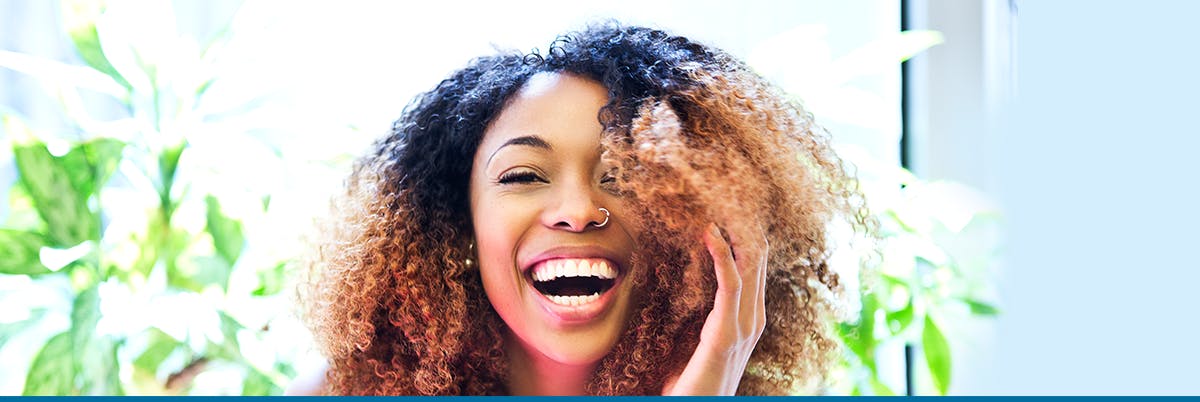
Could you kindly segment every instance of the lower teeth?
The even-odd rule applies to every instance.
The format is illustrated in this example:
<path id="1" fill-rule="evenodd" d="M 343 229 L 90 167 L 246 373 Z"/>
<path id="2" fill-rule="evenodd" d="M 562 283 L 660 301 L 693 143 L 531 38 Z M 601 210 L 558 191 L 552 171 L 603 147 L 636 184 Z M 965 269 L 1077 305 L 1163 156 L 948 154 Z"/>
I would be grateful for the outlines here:
<path id="1" fill-rule="evenodd" d="M 583 296 L 566 296 L 548 295 L 549 299 L 556 304 L 567 306 L 576 306 L 592 302 L 598 299 L 600 295 L 599 293 L 592 293 L 594 294 Z"/>

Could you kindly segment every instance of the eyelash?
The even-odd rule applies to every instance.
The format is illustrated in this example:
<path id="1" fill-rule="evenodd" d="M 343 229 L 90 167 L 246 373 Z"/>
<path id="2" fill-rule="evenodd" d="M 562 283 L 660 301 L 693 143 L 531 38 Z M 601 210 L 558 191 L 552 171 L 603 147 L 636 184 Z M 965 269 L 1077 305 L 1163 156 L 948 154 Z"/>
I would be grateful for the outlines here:
<path id="1" fill-rule="evenodd" d="M 536 182 L 548 182 L 536 173 L 531 171 L 516 171 L 503 174 L 497 181 L 500 184 L 528 184 Z M 610 173 L 606 173 L 600 180 L 600 184 L 611 184 L 617 179 Z"/>
<path id="2" fill-rule="evenodd" d="M 599 183 L 606 184 L 612 183 L 616 181 L 616 179 L 612 172 L 606 172 L 602 177 Z"/>
<path id="3" fill-rule="evenodd" d="M 539 181 L 544 182 L 546 181 L 535 173 L 530 171 L 517 171 L 503 174 L 498 180 L 498 183 L 503 184 L 524 184 L 533 183 Z"/>

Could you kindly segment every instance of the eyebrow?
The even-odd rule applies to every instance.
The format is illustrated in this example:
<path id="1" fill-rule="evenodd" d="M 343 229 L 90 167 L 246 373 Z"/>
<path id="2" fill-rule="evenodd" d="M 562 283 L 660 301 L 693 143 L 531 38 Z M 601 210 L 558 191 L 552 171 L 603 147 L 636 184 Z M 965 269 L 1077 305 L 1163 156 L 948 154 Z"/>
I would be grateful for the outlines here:
<path id="1" fill-rule="evenodd" d="M 493 152 L 492 155 L 488 157 L 487 165 L 489 165 L 492 159 L 499 150 L 511 145 L 523 145 L 548 150 L 553 150 L 552 146 L 542 138 L 535 135 L 528 135 L 526 136 L 516 137 L 508 140 Z"/>

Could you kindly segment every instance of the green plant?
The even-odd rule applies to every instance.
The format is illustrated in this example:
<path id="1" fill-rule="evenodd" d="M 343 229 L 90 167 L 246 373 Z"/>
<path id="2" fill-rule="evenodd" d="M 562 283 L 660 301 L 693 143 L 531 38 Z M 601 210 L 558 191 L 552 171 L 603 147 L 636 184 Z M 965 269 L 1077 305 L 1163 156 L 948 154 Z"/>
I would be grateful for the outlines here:
<path id="1" fill-rule="evenodd" d="M 270 125 L 253 117 L 264 97 L 232 102 L 208 98 L 220 78 L 217 67 L 237 28 L 231 25 L 202 47 L 176 33 L 168 3 L 152 11 L 114 10 L 99 2 L 63 1 L 64 25 L 85 67 L 0 50 L 0 66 L 23 72 L 41 82 L 63 109 L 67 132 L 51 132 L 30 127 L 14 110 L 2 110 L 5 137 L 18 178 L 8 192 L 0 236 L 0 282 L 20 283 L 31 292 L 52 292 L 49 301 L 27 301 L 19 291 L 1 296 L 7 309 L 28 309 L 23 319 L 0 324 L 0 348 L 22 336 L 44 339 L 25 372 L 23 395 L 90 395 L 227 393 L 250 395 L 278 394 L 294 372 L 287 337 L 270 328 L 281 315 L 288 251 L 272 247 L 268 228 L 274 187 L 259 185 L 264 181 L 283 179 L 269 168 L 280 161 L 277 145 L 221 124 L 236 119 L 253 121 L 248 126 Z M 194 379 L 215 373 L 238 379 L 238 387 L 221 386 L 195 390 Z M 264 150 L 259 161 L 236 163 L 249 149 Z M 92 116 L 99 114 L 117 115 L 105 121 Z M 224 159 L 212 157 L 223 152 L 235 157 Z M 9 376 L 18 364 L 6 363 Z M 247 176 L 258 178 L 258 183 L 238 179 Z"/>
<path id="2" fill-rule="evenodd" d="M 925 364 L 916 367 L 927 381 L 925 386 L 913 384 L 918 388 L 945 395 L 951 384 L 952 353 L 947 329 L 975 317 L 993 317 L 999 312 L 989 301 L 994 293 L 990 283 L 999 219 L 997 211 L 986 199 L 967 187 L 944 181 L 924 182 L 900 167 L 887 167 L 850 150 L 841 152 L 859 169 L 873 217 L 879 224 L 879 264 L 877 270 L 863 271 L 859 296 L 861 306 L 855 318 L 839 325 L 839 332 L 848 352 L 843 363 L 851 394 L 896 395 L 897 391 L 885 380 L 902 372 L 904 368 L 888 370 L 882 366 L 881 353 L 903 354 L 905 347 L 917 347 Z"/>
<path id="3" fill-rule="evenodd" d="M 926 381 L 915 388 L 945 394 L 950 387 L 952 362 L 949 329 L 969 318 L 995 316 L 998 310 L 990 304 L 990 265 L 995 255 L 995 233 L 999 225 L 997 209 L 971 189 L 951 182 L 921 180 L 889 158 L 896 150 L 879 145 L 893 143 L 896 126 L 889 119 L 896 106 L 868 88 L 887 93 L 876 83 L 894 80 L 886 75 L 897 73 L 899 63 L 943 41 L 941 34 L 933 31 L 910 31 L 880 38 L 835 59 L 824 37 L 824 26 L 801 26 L 768 39 L 749 55 L 749 63 L 806 104 L 822 124 L 834 123 L 834 146 L 858 178 L 874 221 L 878 223 L 877 239 L 857 239 L 872 250 L 847 251 L 845 255 L 868 255 L 868 269 L 861 269 L 862 259 L 852 256 L 840 261 L 842 275 L 856 277 L 847 282 L 858 311 L 838 328 L 845 351 L 832 393 L 897 395 L 896 385 L 904 386 L 905 367 L 886 362 L 904 359 L 906 345 L 919 350 L 925 364 L 915 367 Z M 844 247 L 852 249 L 853 239 L 845 239 Z"/>

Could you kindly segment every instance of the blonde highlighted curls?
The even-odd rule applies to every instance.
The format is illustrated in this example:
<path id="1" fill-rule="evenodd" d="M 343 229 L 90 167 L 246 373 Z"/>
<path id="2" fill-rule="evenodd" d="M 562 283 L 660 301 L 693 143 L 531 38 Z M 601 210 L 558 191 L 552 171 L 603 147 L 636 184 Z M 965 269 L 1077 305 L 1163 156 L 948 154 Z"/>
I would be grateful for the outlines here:
<path id="1" fill-rule="evenodd" d="M 471 159 L 487 125 L 528 77 L 539 72 L 568 73 L 596 80 L 609 89 L 609 102 L 598 117 L 605 127 L 603 160 L 615 168 L 616 186 L 643 224 L 631 266 L 640 300 L 628 326 L 611 353 L 603 359 L 588 389 L 598 395 L 658 394 L 667 378 L 680 372 L 694 350 L 715 291 L 712 261 L 697 236 L 710 221 L 726 226 L 757 224 L 767 229 L 769 260 L 766 300 L 768 323 L 743 376 L 738 395 L 786 394 L 820 381 L 835 354 L 830 298 L 841 290 L 836 273 L 829 271 L 826 229 L 840 220 L 860 231 L 868 230 L 867 215 L 857 191 L 810 115 L 747 67 L 718 50 L 661 31 L 608 24 L 560 37 L 546 54 L 508 54 L 477 59 L 410 104 L 391 131 L 355 164 L 344 192 L 335 198 L 331 216 L 323 222 L 311 254 L 305 261 L 308 273 L 300 290 L 304 318 L 330 363 L 326 393 L 358 395 L 458 395 L 506 394 L 507 364 L 503 343 L 504 325 L 486 299 L 478 272 L 464 265 L 472 231 L 466 199 Z"/>

